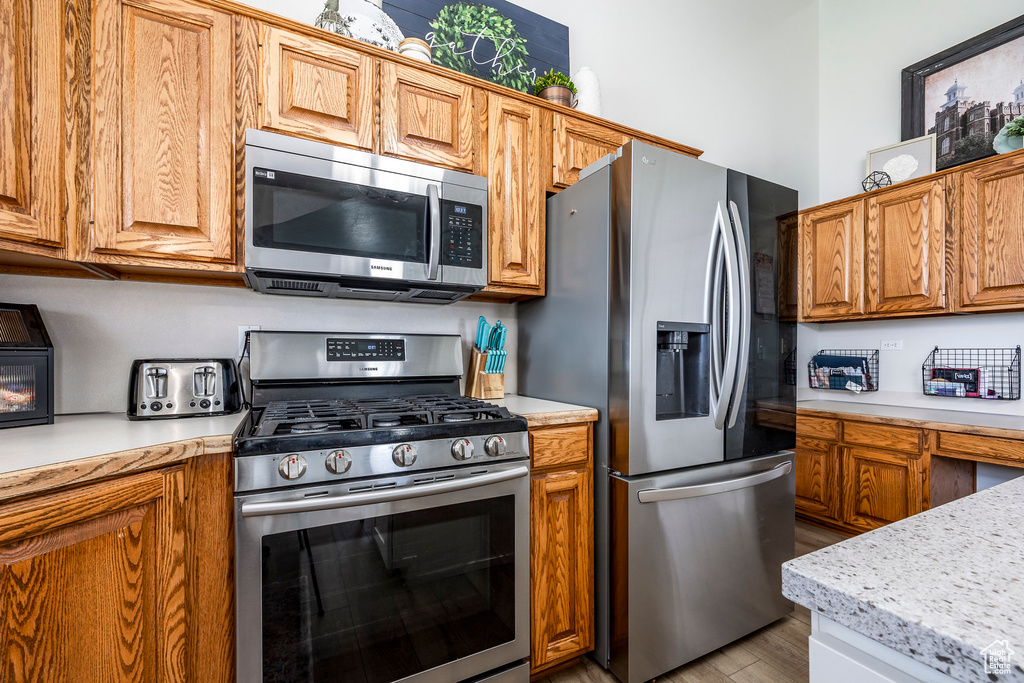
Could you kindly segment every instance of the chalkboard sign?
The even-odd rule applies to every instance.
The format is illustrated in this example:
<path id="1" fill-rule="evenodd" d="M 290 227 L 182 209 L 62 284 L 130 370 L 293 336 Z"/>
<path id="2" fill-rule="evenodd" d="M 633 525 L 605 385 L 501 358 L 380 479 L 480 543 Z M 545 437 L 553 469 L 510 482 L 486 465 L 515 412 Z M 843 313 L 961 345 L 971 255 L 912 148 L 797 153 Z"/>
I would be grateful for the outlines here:
<path id="1" fill-rule="evenodd" d="M 434 63 L 518 90 L 532 93 L 534 79 L 550 69 L 569 74 L 569 44 L 568 27 L 517 6 L 504 0 L 490 0 L 487 4 L 464 2 L 439 2 L 435 0 L 384 0 L 383 9 L 398 25 L 405 36 L 421 38 L 431 45 Z"/>

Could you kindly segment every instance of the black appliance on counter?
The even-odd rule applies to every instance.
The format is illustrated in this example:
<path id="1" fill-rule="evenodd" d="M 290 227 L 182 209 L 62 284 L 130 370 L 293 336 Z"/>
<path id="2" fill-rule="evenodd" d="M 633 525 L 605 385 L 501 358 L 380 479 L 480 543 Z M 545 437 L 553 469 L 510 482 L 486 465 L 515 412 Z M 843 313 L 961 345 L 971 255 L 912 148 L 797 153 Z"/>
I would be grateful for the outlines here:
<path id="1" fill-rule="evenodd" d="M 37 307 L 30 304 L 10 304 L 0 303 L 0 428 L 46 424 L 52 424 L 54 420 L 54 349 Z"/>

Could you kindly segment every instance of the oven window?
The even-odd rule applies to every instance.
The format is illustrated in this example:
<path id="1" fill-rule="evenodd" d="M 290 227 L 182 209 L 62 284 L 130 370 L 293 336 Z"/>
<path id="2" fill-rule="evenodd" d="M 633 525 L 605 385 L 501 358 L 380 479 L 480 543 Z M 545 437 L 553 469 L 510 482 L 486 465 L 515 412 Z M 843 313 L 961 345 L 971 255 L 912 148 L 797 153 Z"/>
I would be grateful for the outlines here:
<path id="1" fill-rule="evenodd" d="M 507 496 L 266 536 L 262 540 L 263 661 L 264 681 L 341 681 L 388 683 L 514 640 L 515 590 L 514 586 L 515 534 L 514 496 Z"/>
<path id="2" fill-rule="evenodd" d="M 256 246 L 300 251 L 422 263 L 427 262 L 428 209 L 426 196 L 374 188 L 331 180 L 257 168 L 253 173 L 253 241 Z"/>

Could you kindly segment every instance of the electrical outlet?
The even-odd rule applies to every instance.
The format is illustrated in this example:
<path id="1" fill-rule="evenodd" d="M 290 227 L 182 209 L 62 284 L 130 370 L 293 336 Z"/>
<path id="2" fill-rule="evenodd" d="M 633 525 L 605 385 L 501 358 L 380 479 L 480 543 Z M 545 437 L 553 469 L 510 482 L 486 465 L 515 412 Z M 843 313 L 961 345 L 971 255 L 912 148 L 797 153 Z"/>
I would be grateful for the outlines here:
<path id="1" fill-rule="evenodd" d="M 260 325 L 238 325 L 238 355 L 240 358 L 244 351 L 246 334 L 247 331 L 256 330 L 260 330 Z"/>
<path id="2" fill-rule="evenodd" d="M 902 340 L 881 340 L 880 343 L 880 350 L 902 350 L 903 346 Z"/>

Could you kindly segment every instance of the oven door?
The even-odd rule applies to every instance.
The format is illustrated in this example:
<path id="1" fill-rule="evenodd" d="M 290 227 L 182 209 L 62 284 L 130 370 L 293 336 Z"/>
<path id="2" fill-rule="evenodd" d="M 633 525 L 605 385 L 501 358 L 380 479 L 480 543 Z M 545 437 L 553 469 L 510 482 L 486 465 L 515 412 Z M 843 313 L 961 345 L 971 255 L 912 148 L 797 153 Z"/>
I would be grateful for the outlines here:
<path id="1" fill-rule="evenodd" d="M 246 147 L 246 266 L 251 269 L 426 282 L 439 280 L 441 239 L 441 182 L 383 170 L 258 147 Z"/>
<path id="2" fill-rule="evenodd" d="M 478 467 L 463 467 L 377 481 L 374 489 L 367 481 L 236 497 L 237 667 L 238 681 L 338 681 L 445 683 L 461 681 L 527 657 L 529 652 L 529 470 L 525 462 Z"/>

